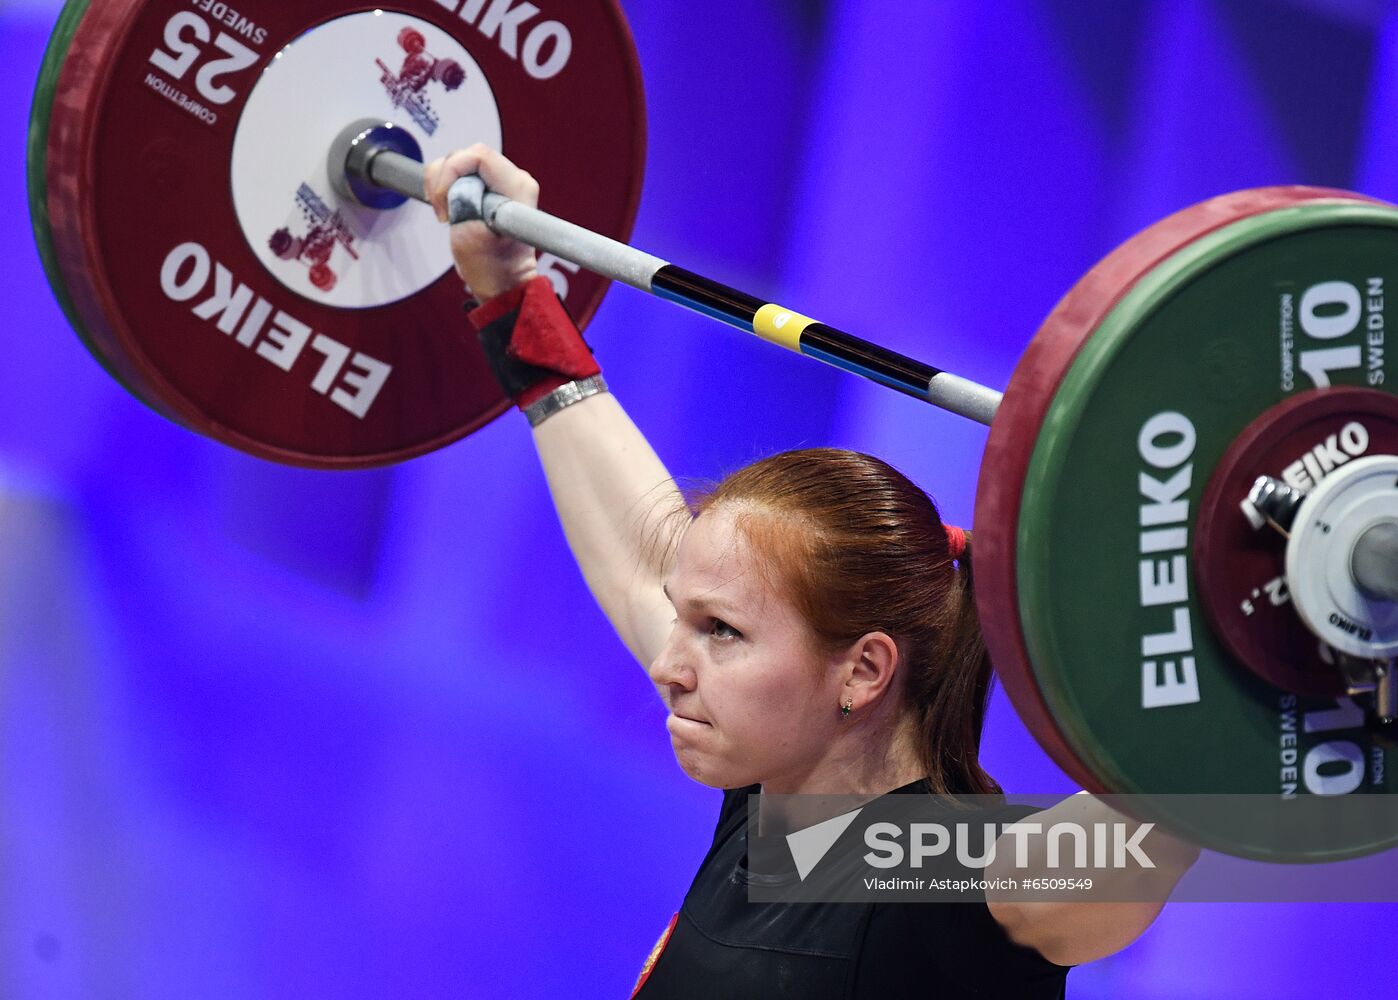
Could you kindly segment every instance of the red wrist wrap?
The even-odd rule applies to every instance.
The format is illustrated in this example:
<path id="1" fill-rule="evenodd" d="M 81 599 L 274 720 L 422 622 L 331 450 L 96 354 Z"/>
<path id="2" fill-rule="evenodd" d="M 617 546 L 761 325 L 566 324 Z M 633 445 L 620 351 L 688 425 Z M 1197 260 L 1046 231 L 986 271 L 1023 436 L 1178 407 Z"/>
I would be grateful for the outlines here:
<path id="1" fill-rule="evenodd" d="M 548 278 L 539 276 L 491 299 L 470 312 L 468 317 L 479 332 L 496 375 L 517 406 L 523 409 L 565 383 L 599 374 L 600 369 L 577 328 L 557 297 Z M 504 358 L 497 357 L 493 345 L 504 337 Z"/>

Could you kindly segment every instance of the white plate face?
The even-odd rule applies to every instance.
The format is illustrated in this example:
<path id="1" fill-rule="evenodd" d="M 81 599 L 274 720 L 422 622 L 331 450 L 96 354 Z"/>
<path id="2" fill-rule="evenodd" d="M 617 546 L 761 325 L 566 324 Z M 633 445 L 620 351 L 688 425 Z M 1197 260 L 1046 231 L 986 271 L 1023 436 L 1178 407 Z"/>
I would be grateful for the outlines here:
<path id="1" fill-rule="evenodd" d="M 344 308 L 366 308 L 400 301 L 434 282 L 453 265 L 445 232 L 429 207 L 415 201 L 382 212 L 345 201 L 330 188 L 326 158 L 331 141 L 350 123 L 367 117 L 380 118 L 412 133 L 427 161 L 478 141 L 501 149 L 502 129 L 496 101 L 482 70 L 457 41 L 430 23 L 395 12 L 373 11 L 349 15 L 321 24 L 285 47 L 268 66 L 249 96 L 233 144 L 231 185 L 235 210 L 246 240 L 268 271 L 286 288 L 316 302 Z"/>

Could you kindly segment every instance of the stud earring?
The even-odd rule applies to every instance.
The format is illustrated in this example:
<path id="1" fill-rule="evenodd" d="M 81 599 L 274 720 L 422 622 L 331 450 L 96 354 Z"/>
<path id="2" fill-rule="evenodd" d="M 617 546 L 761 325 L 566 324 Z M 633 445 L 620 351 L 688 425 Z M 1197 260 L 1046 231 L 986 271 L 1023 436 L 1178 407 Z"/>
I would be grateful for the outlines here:
<path id="1" fill-rule="evenodd" d="M 846 700 L 840 709 L 842 718 L 846 718 L 851 714 L 852 708 L 852 698 Z"/>

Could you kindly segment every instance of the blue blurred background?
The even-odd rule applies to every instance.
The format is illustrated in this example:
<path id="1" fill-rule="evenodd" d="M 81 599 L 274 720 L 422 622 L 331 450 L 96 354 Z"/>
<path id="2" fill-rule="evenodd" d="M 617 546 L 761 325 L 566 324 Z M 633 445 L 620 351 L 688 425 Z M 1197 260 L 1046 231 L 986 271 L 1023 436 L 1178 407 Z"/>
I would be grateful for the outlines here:
<path id="1" fill-rule="evenodd" d="M 399 468 L 343 475 L 266 465 L 165 423 L 109 381 L 68 330 L 47 288 L 29 234 L 23 174 L 28 103 L 57 0 L 12 0 L 0 7 L 0 292 L 6 328 L 0 403 L 0 998 L 625 997 L 710 840 L 719 798 L 675 769 L 654 692 L 592 604 L 558 531 L 523 420 L 513 414 L 449 449 Z M 1075 279 L 1118 241 L 1179 207 L 1234 188 L 1292 182 L 1339 185 L 1398 201 L 1398 153 L 1392 127 L 1398 24 L 1380 0 L 711 0 L 703 4 L 625 0 L 648 86 L 651 145 L 636 243 L 978 380 L 1001 386 L 1038 322 Z M 616 392 L 677 476 L 710 477 L 776 449 L 828 443 L 871 451 L 902 467 L 934 494 L 950 520 L 968 524 L 984 430 L 621 288 L 611 293 L 589 333 Z M 1070 976 L 1070 997 L 1253 998 L 1392 996 L 1388 906 L 1173 904 L 1139 944 Z M 989 769 L 1013 792 L 1071 790 L 998 695 L 984 742 Z"/>

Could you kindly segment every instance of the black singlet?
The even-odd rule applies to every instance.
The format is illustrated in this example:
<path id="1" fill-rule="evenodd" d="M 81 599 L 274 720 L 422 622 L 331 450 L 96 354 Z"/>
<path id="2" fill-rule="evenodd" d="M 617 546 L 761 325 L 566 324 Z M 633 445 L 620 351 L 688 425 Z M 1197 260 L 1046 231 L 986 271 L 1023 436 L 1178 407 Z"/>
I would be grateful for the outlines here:
<path id="1" fill-rule="evenodd" d="M 1013 998 L 1020 1000 L 1063 998 L 1068 970 L 1009 940 L 981 898 L 971 903 L 757 903 L 748 901 L 747 838 L 747 796 L 760 790 L 753 786 L 725 791 L 713 842 L 675 918 L 645 965 L 634 1000 L 775 1000 L 789 997 L 803 1000 Z M 1019 819 L 1033 810 L 1010 806 L 986 818 L 1003 823 Z M 917 782 L 895 791 L 912 793 L 924 787 Z"/>

